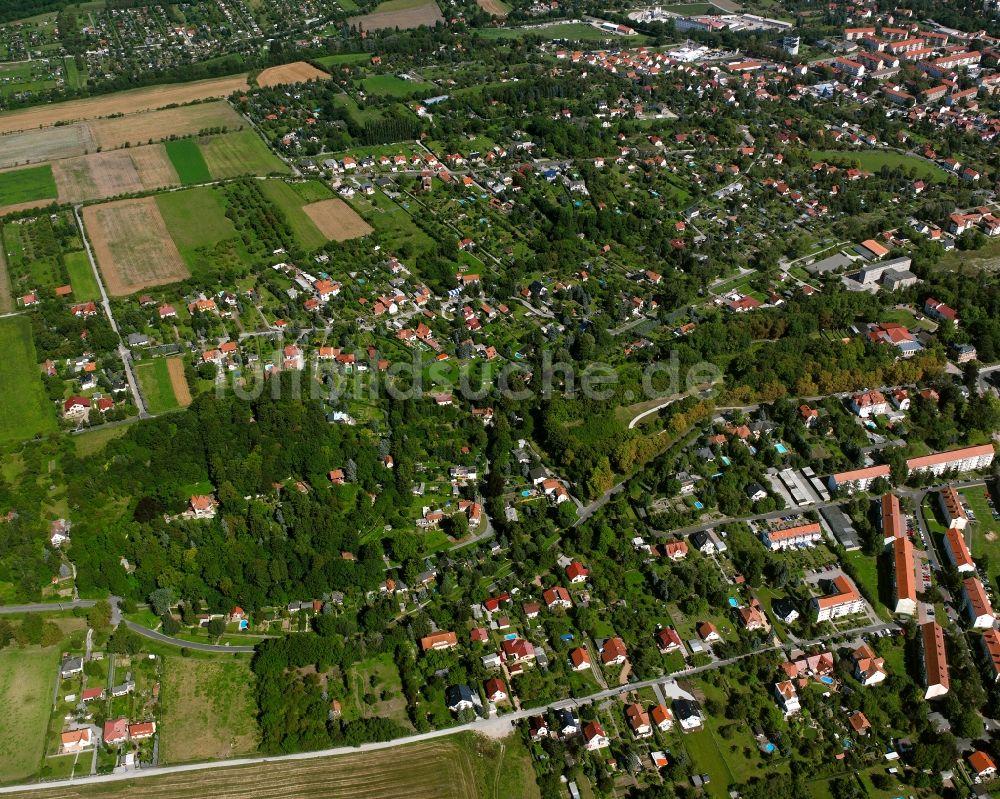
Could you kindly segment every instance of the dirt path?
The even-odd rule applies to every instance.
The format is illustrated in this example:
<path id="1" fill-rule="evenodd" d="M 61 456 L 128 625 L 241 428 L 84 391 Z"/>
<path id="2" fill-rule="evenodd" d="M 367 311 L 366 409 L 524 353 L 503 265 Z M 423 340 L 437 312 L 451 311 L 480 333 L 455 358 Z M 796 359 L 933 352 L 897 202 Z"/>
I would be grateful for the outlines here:
<path id="1" fill-rule="evenodd" d="M 11 283 L 7 269 L 4 248 L 2 242 L 2 238 L 0 238 L 0 313 L 12 313 L 15 309 L 13 299 L 11 292 Z"/>
<path id="2" fill-rule="evenodd" d="M 167 358 L 167 366 L 173 390 L 176 398 L 181 407 L 186 407 L 191 404 L 192 398 L 190 389 L 185 376 L 183 361 L 179 358 Z"/>

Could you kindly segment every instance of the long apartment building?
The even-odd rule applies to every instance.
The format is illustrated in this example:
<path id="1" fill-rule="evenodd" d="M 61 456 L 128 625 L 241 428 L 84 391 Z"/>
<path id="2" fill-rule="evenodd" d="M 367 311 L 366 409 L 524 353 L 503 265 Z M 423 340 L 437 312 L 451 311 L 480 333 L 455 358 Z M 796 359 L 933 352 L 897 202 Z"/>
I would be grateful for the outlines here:
<path id="1" fill-rule="evenodd" d="M 819 597 L 813 597 L 812 606 L 818 621 L 825 621 L 864 612 L 865 608 L 864 600 L 850 579 L 844 575 L 840 575 L 832 580 L 832 593 Z"/>
<path id="2" fill-rule="evenodd" d="M 891 546 L 896 539 L 907 537 L 898 497 L 891 493 L 887 493 L 881 497 L 879 506 L 880 518 L 880 524 L 883 535 L 883 542 L 885 546 Z"/>
<path id="3" fill-rule="evenodd" d="M 833 474 L 828 477 L 828 486 L 831 491 L 842 490 L 850 492 L 868 490 L 872 483 L 879 478 L 890 479 L 891 471 L 889 465 L 879 465 Z"/>
<path id="4" fill-rule="evenodd" d="M 950 563 L 961 573 L 974 573 L 976 569 L 975 564 L 967 545 L 963 531 L 951 527 L 944 536 L 945 553 Z"/>
<path id="5" fill-rule="evenodd" d="M 968 523 L 968 517 L 958 492 L 953 486 L 947 486 L 939 492 L 938 498 L 941 510 L 948 528 L 963 531 Z"/>
<path id="6" fill-rule="evenodd" d="M 962 582 L 962 592 L 965 611 L 973 627 L 979 629 L 989 629 L 994 626 L 996 619 L 989 599 L 982 583 L 978 577 L 969 577 Z"/>
<path id="7" fill-rule="evenodd" d="M 788 528 L 768 530 L 761 534 L 763 544 L 773 551 L 814 546 L 822 540 L 822 532 L 819 523 L 808 523 Z"/>
<path id="8" fill-rule="evenodd" d="M 981 641 L 982 648 L 987 662 L 988 671 L 994 683 L 1000 682 L 1000 631 L 991 628 L 984 631 Z"/>
<path id="9" fill-rule="evenodd" d="M 920 632 L 922 645 L 922 654 L 925 690 L 925 700 L 943 696 L 948 693 L 950 686 L 948 667 L 943 630 L 940 625 L 935 622 L 927 622 L 921 626 Z"/>
<path id="10" fill-rule="evenodd" d="M 975 471 L 987 468 L 992 464 L 995 452 L 992 444 L 969 447 L 908 459 L 906 464 L 910 472 L 917 473 L 930 473 L 938 477 L 948 471 L 966 472 Z"/>
<path id="11" fill-rule="evenodd" d="M 895 539 L 893 547 L 895 603 L 894 614 L 913 616 L 917 611 L 916 580 L 913 544 L 907 536 Z"/>

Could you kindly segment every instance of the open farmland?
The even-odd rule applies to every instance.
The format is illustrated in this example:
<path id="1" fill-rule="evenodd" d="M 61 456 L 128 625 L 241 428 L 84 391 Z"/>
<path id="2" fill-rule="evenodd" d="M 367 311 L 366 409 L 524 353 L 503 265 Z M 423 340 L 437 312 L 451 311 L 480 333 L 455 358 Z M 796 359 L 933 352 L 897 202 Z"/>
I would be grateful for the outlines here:
<path id="1" fill-rule="evenodd" d="M 367 235 L 374 229 L 367 223 L 351 208 L 343 201 L 339 199 L 329 199 L 305 205 L 303 210 L 316 226 L 329 240 L 342 241 Z"/>
<path id="2" fill-rule="evenodd" d="M 0 721 L 0 737 L 6 744 L 0 748 L 0 782 L 7 783 L 28 777 L 38 770 L 44 750 L 46 733 L 59 652 L 54 648 L 9 649 L 0 653 L 0 695 L 5 711 Z"/>
<path id="3" fill-rule="evenodd" d="M 162 188 L 178 184 L 179 179 L 164 150 L 163 145 L 158 144 L 147 146 L 102 152 L 53 162 L 52 169 L 58 188 L 60 203 L 73 203 Z"/>
<path id="4" fill-rule="evenodd" d="M 89 126 L 83 125 L 69 125 L 52 128 L 15 133 L 0 136 L 0 168 L 5 168 L 38 163 L 50 160 L 82 155 L 89 151 L 93 152 L 97 146 Z"/>
<path id="5" fill-rule="evenodd" d="M 279 66 L 271 67 L 262 71 L 257 77 L 257 84 L 262 87 L 270 87 L 278 85 L 300 83 L 312 80 L 323 80 L 329 78 L 328 74 L 308 63 L 300 61 Z"/>
<path id="6" fill-rule="evenodd" d="M 84 208 L 83 217 L 108 292 L 115 296 L 125 296 L 145 288 L 173 283 L 187 278 L 190 274 L 176 246 L 171 238 L 154 198 L 125 200 Z"/>
<path id="7" fill-rule="evenodd" d="M 191 139 L 182 139 L 166 142 L 164 146 L 168 156 L 182 182 L 186 184 L 208 182 L 211 178 L 207 164 L 197 142 Z"/>
<path id="8" fill-rule="evenodd" d="M 36 796 L 40 799 L 77 799 L 81 797 L 100 797 L 104 799 L 127 799 L 140 790 L 149 799 L 184 799 L 225 796 L 229 799 L 248 797 L 270 797 L 277 799 L 380 799 L 403 794 L 411 799 L 490 799 L 499 796 L 533 799 L 539 795 L 523 748 L 509 739 L 502 750 L 499 743 L 465 734 L 436 741 L 411 744 L 373 752 L 287 762 L 273 762 L 143 779 L 136 779 L 101 785 L 54 788 L 12 795 L 18 799 Z"/>
<path id="9" fill-rule="evenodd" d="M 437 4 L 431 0 L 389 0 L 378 5 L 372 13 L 349 18 L 348 23 L 355 26 L 360 30 L 374 30 L 398 28 L 403 29 L 415 28 L 423 25 L 432 26 L 439 22 L 443 22 L 444 18 Z"/>
<path id="10" fill-rule="evenodd" d="M 95 142 L 105 149 L 117 148 L 127 144 L 146 144 L 149 140 L 158 141 L 174 136 L 187 136 L 195 134 L 205 129 L 225 126 L 234 130 L 246 123 L 233 108 L 223 101 L 219 101 L 132 115 L 93 122 L 91 126 Z"/>
<path id="11" fill-rule="evenodd" d="M 49 432 L 56 429 L 54 410 L 45 393 L 29 320 L 23 316 L 0 318 L 0 349 L 3 353 L 0 363 L 0 384 L 5 388 L 0 394 L 0 442 L 32 438 L 36 434 Z M 0 732 L 0 739 L 7 740 L 11 739 Z"/>
<path id="12" fill-rule="evenodd" d="M 61 122 L 97 119 L 115 114 L 135 115 L 139 112 L 162 108 L 169 105 L 188 103 L 215 97 L 225 97 L 234 92 L 248 87 L 245 75 L 237 75 L 187 83 L 148 87 L 82 100 L 75 100 L 9 112 L 0 114 L 0 134 L 16 131 L 28 131 L 41 127 L 49 127 Z"/>
<path id="13" fill-rule="evenodd" d="M 100 291 L 89 260 L 85 252 L 81 251 L 76 251 L 65 255 L 65 261 L 73 291 L 73 298 L 78 301 L 101 300 Z"/>
<path id="14" fill-rule="evenodd" d="M 289 171 L 287 165 L 271 152 L 264 141 L 253 130 L 245 130 L 225 135 L 201 138 L 198 142 L 212 178 L 218 180 L 244 175 L 266 175 L 274 173 L 285 173 Z"/>
<path id="15" fill-rule="evenodd" d="M 42 201 L 54 199 L 56 195 L 56 187 L 50 167 L 46 165 L 10 171 L 0 172 L 0 207 L 20 204 L 35 201 Z"/>
<path id="16" fill-rule="evenodd" d="M 230 757 L 255 752 L 258 742 L 258 731 L 255 717 L 254 682 L 247 660 L 214 660 L 171 658 L 166 662 L 162 699 L 162 726 L 160 752 L 161 762 L 168 763 Z M 213 791 L 206 791 L 205 796 L 218 795 Z"/>
<path id="17" fill-rule="evenodd" d="M 510 10 L 510 6 L 500 0 L 477 0 L 477 3 L 482 10 L 494 16 L 503 17 L 507 15 Z"/>

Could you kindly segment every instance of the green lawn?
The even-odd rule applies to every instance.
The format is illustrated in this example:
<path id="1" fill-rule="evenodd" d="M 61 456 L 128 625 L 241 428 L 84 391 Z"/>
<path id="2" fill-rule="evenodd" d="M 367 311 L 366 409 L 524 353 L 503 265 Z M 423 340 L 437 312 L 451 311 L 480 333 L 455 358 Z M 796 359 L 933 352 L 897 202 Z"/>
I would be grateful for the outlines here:
<path id="1" fill-rule="evenodd" d="M 201 139 L 199 143 L 204 160 L 212 179 L 218 180 L 243 175 L 266 175 L 274 173 L 287 173 L 290 169 L 267 146 L 265 142 L 253 131 L 247 130 L 229 134 Z"/>
<path id="2" fill-rule="evenodd" d="M 305 250 L 313 250 L 325 244 L 328 241 L 302 209 L 303 201 L 290 185 L 280 180 L 270 180 L 264 182 L 262 187 L 265 195 L 283 211 L 288 221 L 294 236 Z"/>
<path id="3" fill-rule="evenodd" d="M 177 408 L 179 404 L 173 390 L 168 370 L 166 358 L 155 358 L 148 361 L 139 362 L 135 366 L 135 370 L 143 395 L 146 400 L 150 413 L 156 414 Z"/>
<path id="4" fill-rule="evenodd" d="M 46 396 L 42 383 L 38 358 L 32 336 L 30 321 L 24 317 L 9 317 L 0 319 L 0 349 L 3 353 L 0 363 L 0 384 L 5 388 L 0 394 L 0 442 L 32 438 L 37 434 L 50 432 L 56 429 L 53 407 Z"/>
<path id="5" fill-rule="evenodd" d="M 210 181 L 212 177 L 203 154 L 197 142 L 193 139 L 183 139 L 165 142 L 165 149 L 182 183 L 202 183 Z"/>
<path id="6" fill-rule="evenodd" d="M 189 190 L 163 193 L 157 196 L 157 204 L 171 237 L 183 255 L 198 247 L 209 246 L 236 236 L 236 229 L 225 214 L 225 206 L 221 195 L 212 187 L 201 187 Z"/>
<path id="7" fill-rule="evenodd" d="M 57 189 L 50 164 L 11 171 L 0 172 L 0 206 L 4 206 L 46 199 L 57 199 Z"/>
<path id="8" fill-rule="evenodd" d="M 73 299 L 79 302 L 94 300 L 100 300 L 100 290 L 89 260 L 85 252 L 80 251 L 71 253 L 65 256 L 65 261 L 73 291 Z"/>
<path id="9" fill-rule="evenodd" d="M 315 59 L 316 62 L 327 68 L 334 66 L 353 65 L 367 62 L 372 56 L 367 53 L 344 53 L 333 55 L 325 56 Z"/>
<path id="10" fill-rule="evenodd" d="M 943 182 L 946 177 L 945 172 L 937 166 L 916 157 L 892 151 L 878 150 L 852 151 L 822 150 L 811 150 L 808 155 L 812 160 L 833 162 L 839 164 L 857 164 L 858 168 L 877 173 L 884 165 L 893 168 L 900 168 L 906 171 L 913 170 L 916 177 L 933 182 Z"/>
<path id="11" fill-rule="evenodd" d="M 973 557 L 982 565 L 985 555 L 986 567 L 994 587 L 996 587 L 1000 578 L 1000 521 L 995 520 L 987 503 L 985 486 L 962 490 L 961 494 L 976 516 L 976 521 L 969 524 L 966 535 L 971 544 L 970 549 Z"/>
<path id="12" fill-rule="evenodd" d="M 423 93 L 434 90 L 434 85 L 430 83 L 417 81 L 411 81 L 400 78 L 395 75 L 386 74 L 373 76 L 362 79 L 361 84 L 364 91 L 369 94 L 379 96 L 408 97 L 416 93 Z"/>
<path id="13" fill-rule="evenodd" d="M 0 720 L 0 739 L 5 743 L 0 749 L 0 783 L 9 783 L 29 777 L 38 771 L 44 750 L 59 656 L 58 648 L 37 649 L 33 647 L 26 649 L 6 649 L 0 653 L 0 698 L 5 709 Z"/>

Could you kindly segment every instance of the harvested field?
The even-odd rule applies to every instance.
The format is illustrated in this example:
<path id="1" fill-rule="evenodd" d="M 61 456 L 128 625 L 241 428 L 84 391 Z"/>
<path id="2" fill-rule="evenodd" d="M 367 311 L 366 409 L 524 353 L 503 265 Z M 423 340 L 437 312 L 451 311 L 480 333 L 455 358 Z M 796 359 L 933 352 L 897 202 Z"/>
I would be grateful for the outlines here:
<path id="1" fill-rule="evenodd" d="M 0 239 L 0 314 L 11 313 L 14 309 L 14 304 L 11 289 L 11 285 L 6 263 L 4 249 L 2 245 L 2 239 Z"/>
<path id="2" fill-rule="evenodd" d="M 42 208 L 56 201 L 53 199 L 42 199 L 40 200 L 33 200 L 4 206 L 0 207 L 0 216 L 36 208 Z"/>
<path id="3" fill-rule="evenodd" d="M 103 152 L 53 162 L 52 167 L 59 191 L 59 202 L 73 203 L 96 199 L 103 199 L 123 194 L 152 190 L 177 185 L 180 181 L 161 144 Z"/>
<path id="4" fill-rule="evenodd" d="M 220 101 L 125 116 L 113 119 L 100 120 L 90 124 L 95 142 L 105 150 L 121 147 L 127 143 L 133 145 L 147 144 L 151 138 L 155 142 L 173 136 L 189 136 L 207 128 L 226 126 L 233 130 L 246 123 L 236 111 L 224 101 Z"/>
<path id="5" fill-rule="evenodd" d="M 407 29 L 419 27 L 423 25 L 432 26 L 439 22 L 443 22 L 444 18 L 439 8 L 435 2 L 429 2 L 406 8 L 377 10 L 393 3 L 381 3 L 375 11 L 369 14 L 353 17 L 348 20 L 349 24 L 356 26 L 359 30 L 402 29 Z"/>
<path id="6" fill-rule="evenodd" d="M 500 0 L 477 0 L 477 3 L 482 10 L 494 16 L 501 17 L 505 17 L 510 10 L 508 5 Z"/>
<path id="7" fill-rule="evenodd" d="M 168 105 L 188 103 L 215 97 L 225 97 L 235 91 L 248 88 L 244 74 L 193 82 L 141 88 L 94 98 L 57 103 L 0 114 L 0 134 L 16 131 L 28 131 L 42 127 L 52 126 L 59 122 L 86 120 L 118 114 L 130 114 L 164 107 Z"/>
<path id="8" fill-rule="evenodd" d="M 39 163 L 50 160 L 82 155 L 88 151 L 93 152 L 98 148 L 88 125 L 69 125 L 0 136 L 0 169 L 32 163 Z"/>
<path id="9" fill-rule="evenodd" d="M 245 130 L 221 136 L 206 137 L 199 139 L 199 144 L 213 179 L 222 179 L 246 174 L 265 175 L 272 173 L 288 173 L 290 168 L 272 152 L 254 130 Z"/>
<path id="10" fill-rule="evenodd" d="M 183 360 L 178 357 L 175 357 L 166 359 L 168 371 L 174 394 L 180 407 L 186 407 L 191 404 L 192 398 L 189 386 L 185 377 Z"/>
<path id="11" fill-rule="evenodd" d="M 268 68 L 262 71 L 257 77 L 258 86 L 266 88 L 278 85 L 300 83 L 312 80 L 323 80 L 330 77 L 327 73 L 305 62 L 300 61 L 289 64 Z"/>
<path id="12" fill-rule="evenodd" d="M 170 799 L 268 797 L 275 799 L 374 799 L 402 795 L 417 799 L 486 799 L 494 793 L 479 790 L 471 756 L 452 739 L 407 745 L 383 751 L 303 761 L 279 762 L 125 781 L 111 784 L 45 789 L 13 795 L 19 799 L 36 796 L 40 799 L 75 799 L 92 796 L 104 799 L 130 799 L 140 790 L 147 799 Z"/>
<path id="13" fill-rule="evenodd" d="M 329 199 L 302 206 L 305 212 L 320 231 L 330 240 L 339 241 L 361 237 L 371 233 L 373 228 L 360 217 L 353 209 L 340 199 Z"/>
<path id="14" fill-rule="evenodd" d="M 87 207 L 83 211 L 83 219 L 108 292 L 114 296 L 126 296 L 142 289 L 176 282 L 191 276 L 175 244 L 169 234 L 154 197 L 146 198 L 125 200 Z"/>

